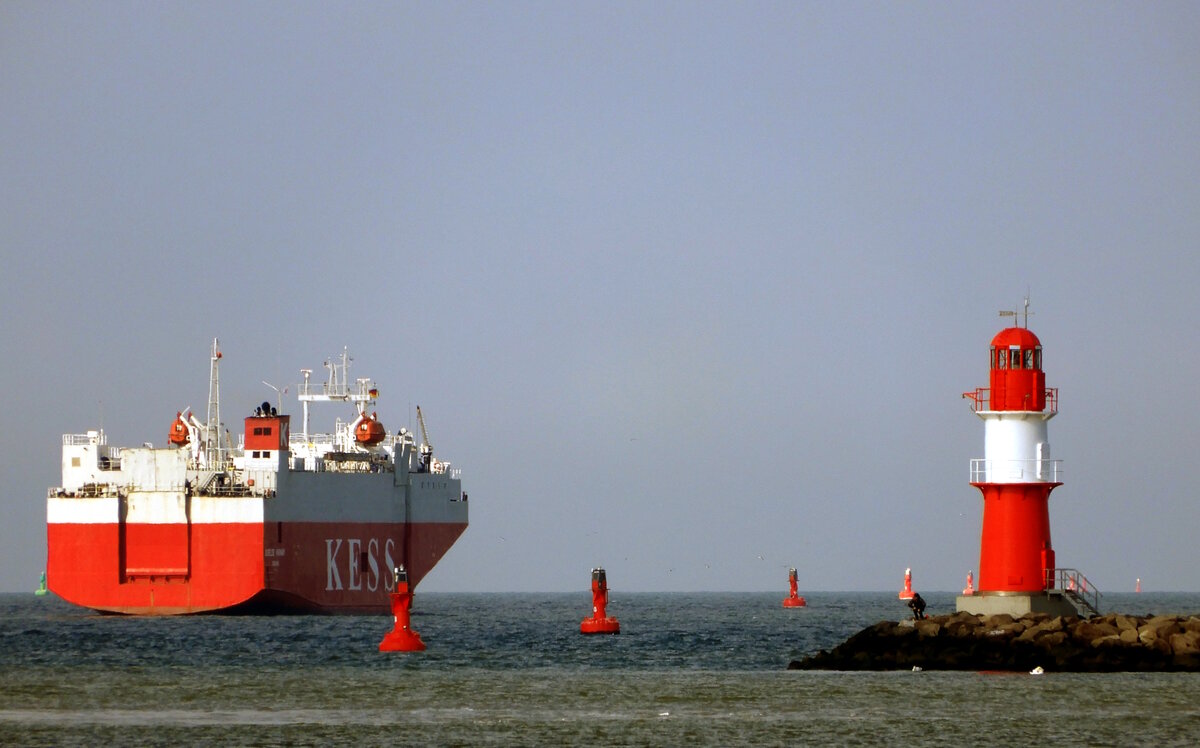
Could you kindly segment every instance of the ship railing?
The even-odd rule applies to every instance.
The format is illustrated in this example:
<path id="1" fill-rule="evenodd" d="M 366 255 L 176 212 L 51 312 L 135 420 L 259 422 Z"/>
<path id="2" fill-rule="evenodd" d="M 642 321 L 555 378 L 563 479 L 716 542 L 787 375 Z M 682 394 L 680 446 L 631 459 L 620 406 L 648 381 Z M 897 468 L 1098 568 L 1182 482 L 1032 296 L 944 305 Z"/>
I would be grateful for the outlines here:
<path id="1" fill-rule="evenodd" d="M 456 480 L 460 478 L 461 474 L 461 468 L 452 467 L 449 463 L 436 463 L 430 471 L 432 474 L 443 475 Z"/>
<path id="2" fill-rule="evenodd" d="M 97 432 L 78 434 L 63 434 L 63 446 L 83 446 L 94 443 L 101 445 L 107 444 L 107 437 L 102 430 Z"/>
<path id="3" fill-rule="evenodd" d="M 351 389 L 349 385 L 340 383 L 333 384 L 326 382 L 301 382 L 298 386 L 298 395 L 302 398 L 310 398 L 316 396 L 328 397 L 335 399 L 347 399 L 351 393 Z"/>
<path id="4" fill-rule="evenodd" d="M 1042 482 L 1061 483 L 1063 474 L 1062 460 L 1026 459 L 991 460 L 984 458 L 975 458 L 970 461 L 970 483 Z"/>
<path id="5" fill-rule="evenodd" d="M 216 481 L 214 475 L 207 481 L 202 481 L 195 485 L 189 485 L 187 481 L 174 481 L 148 486 L 139 486 L 110 483 L 88 483 L 74 489 L 67 489 L 60 487 L 52 487 L 47 490 L 47 498 L 108 498 L 125 496 L 140 490 L 148 490 L 172 492 L 185 492 L 190 488 L 195 495 L 239 497 L 256 495 L 267 496 L 275 496 L 276 486 L 257 481 L 253 486 L 237 481 L 232 481 L 222 484 Z"/>
<path id="6" fill-rule="evenodd" d="M 269 496 L 274 494 L 274 489 L 256 487 L 251 487 L 244 484 L 236 483 L 237 484 L 219 485 L 210 484 L 203 492 L 199 492 L 198 495 L 218 497 L 241 497 L 265 495 Z"/>
<path id="7" fill-rule="evenodd" d="M 118 484 L 85 484 L 79 488 L 70 490 L 60 487 L 52 487 L 47 490 L 47 499 L 58 498 L 106 498 L 122 496 L 124 492 Z"/>
<path id="8" fill-rule="evenodd" d="M 1098 615 L 1100 610 L 1101 592 L 1079 570 L 1070 568 L 1046 569 L 1045 588 L 1048 592 L 1065 595 L 1082 612 L 1089 612 L 1093 615 Z"/>
<path id="9" fill-rule="evenodd" d="M 975 413 L 990 411 L 990 388 L 977 388 L 973 391 L 963 393 L 962 397 L 971 401 L 971 408 Z M 1050 414 L 1057 414 L 1058 393 L 1057 388 L 1046 388 L 1044 392 L 1045 406 L 1040 412 Z"/>
<path id="10" fill-rule="evenodd" d="M 289 446 L 294 445 L 300 446 L 315 445 L 332 445 L 334 442 L 334 434 L 308 434 L 306 439 L 304 434 L 292 433 L 289 438 Z"/>

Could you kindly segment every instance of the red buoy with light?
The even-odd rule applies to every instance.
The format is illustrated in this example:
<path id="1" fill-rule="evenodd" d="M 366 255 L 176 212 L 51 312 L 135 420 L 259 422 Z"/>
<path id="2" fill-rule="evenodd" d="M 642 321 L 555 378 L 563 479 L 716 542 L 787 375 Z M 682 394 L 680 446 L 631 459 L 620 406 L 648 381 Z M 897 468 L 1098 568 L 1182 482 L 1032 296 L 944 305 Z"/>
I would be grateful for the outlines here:
<path id="1" fill-rule="evenodd" d="M 606 611 L 608 600 L 608 592 L 605 569 L 598 567 L 592 570 L 592 579 L 593 613 L 592 617 L 583 619 L 580 626 L 581 634 L 619 634 L 620 628 L 618 619 L 607 616 Z"/>
<path id="2" fill-rule="evenodd" d="M 904 579 L 904 586 L 903 590 L 899 592 L 898 598 L 901 600 L 911 600 L 914 595 L 911 582 L 911 568 L 906 568 Z"/>
<path id="3" fill-rule="evenodd" d="M 973 572 L 969 570 L 966 580 L 966 586 L 961 593 L 965 596 L 969 596 L 975 594 L 975 590 L 973 582 Z"/>
<path id="4" fill-rule="evenodd" d="M 793 567 L 789 569 L 789 583 L 790 591 L 789 596 L 784 599 L 782 603 L 783 607 L 788 608 L 806 607 L 806 601 L 804 597 L 798 595 L 797 569 Z"/>
<path id="5" fill-rule="evenodd" d="M 379 651 L 393 652 L 424 651 L 426 647 L 419 634 L 412 629 L 410 623 L 410 609 L 412 598 L 405 569 L 402 565 L 394 570 L 395 589 L 390 594 L 394 625 L 393 630 L 385 635 L 379 646 Z"/>

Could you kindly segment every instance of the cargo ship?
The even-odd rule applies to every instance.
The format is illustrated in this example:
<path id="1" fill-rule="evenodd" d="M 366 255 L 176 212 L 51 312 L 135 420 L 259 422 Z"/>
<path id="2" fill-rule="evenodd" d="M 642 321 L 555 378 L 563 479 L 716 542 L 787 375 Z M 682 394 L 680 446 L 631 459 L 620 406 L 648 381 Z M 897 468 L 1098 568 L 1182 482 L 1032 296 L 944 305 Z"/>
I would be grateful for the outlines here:
<path id="1" fill-rule="evenodd" d="M 187 407 L 170 424 L 165 446 L 110 447 L 102 429 L 62 436 L 62 486 L 49 489 L 47 500 L 48 589 L 73 604 L 104 612 L 143 615 L 214 613 L 385 613 L 398 571 L 403 568 L 414 589 L 468 527 L 468 505 L 459 470 L 434 455 L 421 409 L 416 409 L 421 441 L 410 429 L 388 432 L 373 410 L 380 391 L 370 379 L 349 380 L 349 353 L 325 362 L 327 381 L 311 381 L 312 369 L 304 369 L 295 394 L 303 415 L 298 433 L 280 409 L 278 389 L 276 407 L 266 402 L 252 408 L 236 441 L 220 420 L 219 343 L 212 341 L 208 406 L 204 422 Z M 310 405 L 344 409 L 328 432 L 310 433 Z"/>

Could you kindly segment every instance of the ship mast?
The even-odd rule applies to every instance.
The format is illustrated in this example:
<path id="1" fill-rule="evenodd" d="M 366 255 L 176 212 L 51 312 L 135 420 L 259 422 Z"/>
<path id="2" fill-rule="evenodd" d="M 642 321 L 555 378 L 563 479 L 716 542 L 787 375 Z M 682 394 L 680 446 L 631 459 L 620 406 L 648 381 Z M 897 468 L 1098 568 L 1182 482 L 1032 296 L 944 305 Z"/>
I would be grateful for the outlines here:
<path id="1" fill-rule="evenodd" d="M 209 466 L 218 466 L 224 464 L 224 450 L 220 442 L 221 435 L 219 405 L 220 396 L 219 391 L 219 369 L 218 364 L 222 355 L 219 350 L 218 339 L 214 337 L 210 362 L 210 380 L 209 397 L 206 421 L 205 457 Z"/>
<path id="2" fill-rule="evenodd" d="M 311 369 L 301 369 L 303 381 L 300 385 L 297 397 L 302 407 L 302 435 L 304 440 L 308 441 L 309 405 L 313 402 L 349 402 L 354 404 L 359 417 L 364 417 L 369 403 L 374 402 L 378 396 L 378 390 L 369 378 L 357 378 L 355 388 L 350 388 L 348 373 L 349 365 L 354 359 L 348 355 L 348 348 L 344 348 L 339 364 L 337 359 L 325 360 L 324 365 L 329 372 L 328 379 L 319 392 L 310 381 Z"/>

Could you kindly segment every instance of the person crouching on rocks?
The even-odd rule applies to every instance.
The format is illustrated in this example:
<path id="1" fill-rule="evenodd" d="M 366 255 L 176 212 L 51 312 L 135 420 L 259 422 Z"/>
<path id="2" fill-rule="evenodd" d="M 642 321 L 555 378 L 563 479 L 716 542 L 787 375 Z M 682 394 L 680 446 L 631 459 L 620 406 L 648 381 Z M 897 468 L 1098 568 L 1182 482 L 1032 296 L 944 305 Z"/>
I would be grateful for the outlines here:
<path id="1" fill-rule="evenodd" d="M 914 620 L 921 620 L 926 618 L 925 613 L 926 604 L 922 597 L 917 593 L 915 593 L 908 603 L 908 607 L 913 611 Z"/>

